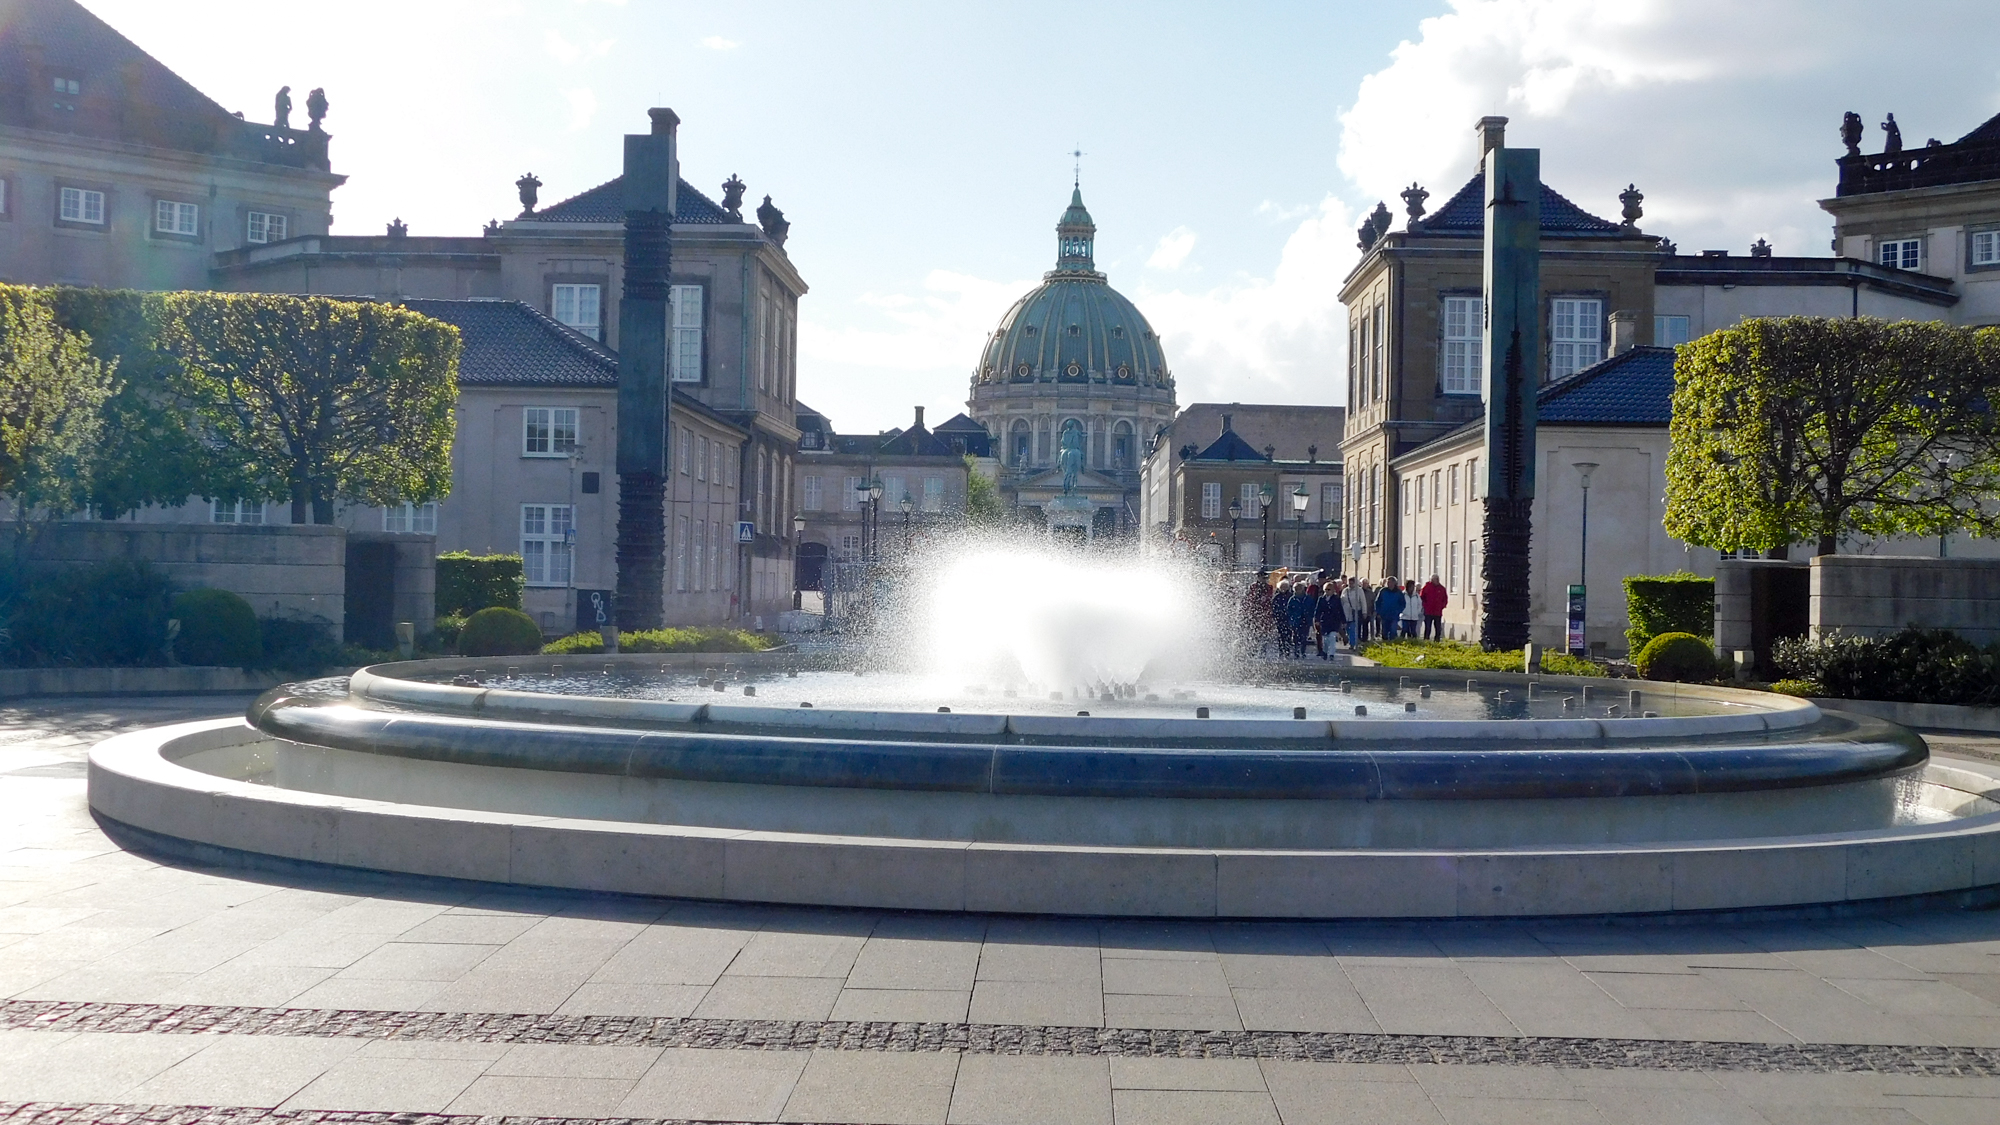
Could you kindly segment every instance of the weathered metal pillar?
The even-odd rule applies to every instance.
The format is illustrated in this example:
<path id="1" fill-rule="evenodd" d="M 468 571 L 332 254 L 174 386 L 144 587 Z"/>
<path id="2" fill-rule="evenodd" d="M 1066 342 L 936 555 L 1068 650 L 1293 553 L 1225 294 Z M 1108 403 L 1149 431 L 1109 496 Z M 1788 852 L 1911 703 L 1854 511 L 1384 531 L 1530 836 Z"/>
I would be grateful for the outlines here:
<path id="1" fill-rule="evenodd" d="M 1539 149 L 1506 149 L 1493 118 L 1485 120 L 1480 131 L 1492 140 L 1485 154 L 1486 187 L 1483 354 L 1485 407 L 1483 527 L 1484 580 L 1479 640 L 1489 650 L 1516 650 L 1529 641 L 1531 521 L 1535 484 L 1537 393 L 1541 368 Z"/>
<path id="2" fill-rule="evenodd" d="M 619 478 L 619 514 L 617 530 L 617 624 L 622 631 L 659 628 L 665 623 L 663 601 L 666 551 L 665 489 L 668 478 L 668 418 L 667 325 L 671 252 L 669 238 L 678 181 L 676 131 L 679 120 L 670 109 L 653 108 L 651 133 L 625 136 L 623 187 L 625 218 L 623 284 L 619 307 L 617 466 Z"/>

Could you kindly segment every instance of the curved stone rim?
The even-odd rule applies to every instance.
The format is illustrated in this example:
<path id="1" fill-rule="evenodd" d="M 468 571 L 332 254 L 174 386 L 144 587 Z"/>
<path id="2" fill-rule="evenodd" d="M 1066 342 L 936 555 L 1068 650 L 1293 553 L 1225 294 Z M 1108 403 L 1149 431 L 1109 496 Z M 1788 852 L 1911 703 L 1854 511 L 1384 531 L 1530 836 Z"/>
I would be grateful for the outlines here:
<path id="1" fill-rule="evenodd" d="M 1816 836 L 1643 845 L 1429 851 L 1187 849 L 1032 845 L 824 836 L 581 820 L 402 804 L 272 788 L 203 774 L 170 759 L 267 738 L 241 720 L 214 720 L 116 735 L 91 750 L 89 805 L 99 817 L 174 839 L 309 863 L 521 885 L 718 900 L 929 910 L 1116 916 L 1286 918 L 1563 916 L 1705 911 L 1852 903 L 2000 886 L 2000 812 L 1953 822 Z M 2000 786 L 2000 776 L 1956 766 L 1931 766 L 1926 779 L 1966 792 Z"/>

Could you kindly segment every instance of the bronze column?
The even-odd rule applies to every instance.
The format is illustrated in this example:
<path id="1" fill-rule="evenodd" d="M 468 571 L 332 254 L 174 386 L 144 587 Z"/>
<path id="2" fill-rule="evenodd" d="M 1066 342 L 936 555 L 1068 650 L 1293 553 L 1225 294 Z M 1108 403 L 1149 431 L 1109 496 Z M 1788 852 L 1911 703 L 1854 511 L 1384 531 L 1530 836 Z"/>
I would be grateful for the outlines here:
<path id="1" fill-rule="evenodd" d="M 619 476 L 619 512 L 616 546 L 618 570 L 616 603 L 618 626 L 625 631 L 660 628 L 665 622 L 663 605 L 667 525 L 665 509 L 669 462 L 667 328 L 671 252 L 669 238 L 678 181 L 675 132 L 679 119 L 670 109 L 654 108 L 650 134 L 625 136 L 623 188 L 625 214 L 623 285 L 619 308 L 619 362 L 617 468 Z"/>
<path id="2" fill-rule="evenodd" d="M 1535 480 L 1537 397 L 1541 359 L 1539 268 L 1539 149 L 1508 149 L 1497 144 L 1486 152 L 1483 363 L 1485 405 L 1483 527 L 1484 574 L 1480 642 L 1488 650 L 1517 650 L 1529 641 L 1531 519 Z"/>

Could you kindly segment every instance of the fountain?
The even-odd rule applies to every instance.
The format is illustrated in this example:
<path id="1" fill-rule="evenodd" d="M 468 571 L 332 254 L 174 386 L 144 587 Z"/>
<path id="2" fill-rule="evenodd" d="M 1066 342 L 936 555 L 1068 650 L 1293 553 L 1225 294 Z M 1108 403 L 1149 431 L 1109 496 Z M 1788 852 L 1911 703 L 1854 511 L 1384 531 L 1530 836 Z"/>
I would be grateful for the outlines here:
<path id="1" fill-rule="evenodd" d="M 1225 610 L 1235 599 L 1211 570 L 1135 558 L 960 542 L 913 561 L 907 597 L 882 608 L 871 644 L 840 656 L 788 653 L 466 658 L 395 663 L 267 693 L 243 720 L 189 724 L 118 736 L 92 751 L 89 800 L 108 829 L 151 847 L 265 863 L 298 861 L 543 886 L 746 901 L 1067 914 L 1253 917 L 1407 917 L 1596 914 L 1813 905 L 1932 895 L 1983 896 L 2000 884 L 2000 771 L 1931 762 L 1920 739 L 1886 722 L 1822 711 L 1806 700 L 1721 687 L 1327 665 L 1281 668 L 1244 659 Z"/>

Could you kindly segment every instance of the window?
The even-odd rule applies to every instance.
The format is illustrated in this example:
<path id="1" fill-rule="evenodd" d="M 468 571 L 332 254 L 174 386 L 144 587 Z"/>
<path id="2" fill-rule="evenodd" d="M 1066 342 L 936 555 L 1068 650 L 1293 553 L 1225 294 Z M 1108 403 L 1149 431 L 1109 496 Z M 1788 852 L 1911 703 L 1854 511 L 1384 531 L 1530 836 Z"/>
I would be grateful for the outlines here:
<path id="1" fill-rule="evenodd" d="M 707 481 L 707 467 L 710 461 L 708 440 L 705 436 L 697 438 L 694 456 L 694 474 L 697 480 Z"/>
<path id="2" fill-rule="evenodd" d="M 1443 560 L 1441 556 L 1442 546 L 1434 542 L 1431 547 L 1429 568 L 1424 576 L 1419 576 L 1421 580 L 1430 577 L 1435 577 L 1443 568 Z"/>
<path id="3" fill-rule="evenodd" d="M 526 584 L 533 586 L 567 586 L 571 579 L 571 557 L 573 541 L 572 508 L 568 505 L 542 504 L 521 505 L 521 551 Z"/>
<path id="4" fill-rule="evenodd" d="M 845 480 L 845 486 L 842 491 L 842 511 L 857 511 L 860 507 L 860 500 L 857 494 L 861 486 L 863 477 L 855 476 L 847 476 Z"/>
<path id="5" fill-rule="evenodd" d="M 1482 391 L 1482 297 L 1446 297 L 1444 303 L 1444 350 L 1441 386 L 1444 394 L 1476 394 Z"/>
<path id="6" fill-rule="evenodd" d="M 1448 468 L 1448 502 L 1452 505 L 1460 504 L 1460 473 L 1459 466 L 1453 465 Z"/>
<path id="7" fill-rule="evenodd" d="M 98 225 L 105 224 L 105 196 L 103 192 L 77 188 L 65 187 L 60 190 L 59 215 L 62 221 Z"/>
<path id="8" fill-rule="evenodd" d="M 1218 482 L 1204 482 L 1201 487 L 1201 518 L 1211 520 L 1220 518 L 1222 514 L 1222 485 Z"/>
<path id="9" fill-rule="evenodd" d="M 723 525 L 717 521 L 709 521 L 708 554 L 708 589 L 719 589 L 721 585 L 721 549 L 724 532 Z"/>
<path id="10" fill-rule="evenodd" d="M 9 192 L 10 180 L 0 176 L 0 218 L 9 215 Z"/>
<path id="11" fill-rule="evenodd" d="M 1552 300 L 1551 329 L 1550 378 L 1560 378 L 1596 363 L 1601 357 L 1601 301 L 1596 299 L 1559 299 Z"/>
<path id="12" fill-rule="evenodd" d="M 857 561 L 860 556 L 860 539 L 858 535 L 843 535 L 840 539 L 839 551 L 842 561 Z"/>
<path id="13" fill-rule="evenodd" d="M 195 204 L 162 199 L 156 201 L 155 229 L 157 233 L 185 236 L 194 236 L 198 234 L 199 207 Z"/>
<path id="14" fill-rule="evenodd" d="M 690 525 L 690 518 L 684 515 L 676 518 L 674 542 L 673 573 L 674 590 L 683 592 L 687 590 Z"/>
<path id="15" fill-rule="evenodd" d="M 579 409 L 572 408 L 529 407 L 524 410 L 524 456 L 543 456 L 552 457 L 567 456 L 576 450 L 578 441 Z"/>
<path id="16" fill-rule="evenodd" d="M 1479 486 L 1477 476 L 1479 459 L 1475 457 L 1469 459 L 1466 463 L 1466 492 L 1468 501 L 1477 500 L 1479 496 Z M 1468 568 L 1470 565 L 1470 559 L 1468 555 Z"/>
<path id="17" fill-rule="evenodd" d="M 1023 467 L 1029 463 L 1031 438 L 1029 425 L 1026 420 L 1018 419 L 1012 425 L 1010 463 L 1016 467 Z"/>
<path id="18" fill-rule="evenodd" d="M 2000 230 L 1974 231 L 1970 237 L 1970 265 L 1975 267 L 1990 266 L 2000 266 Z M 0 213 L 4 213 L 4 196 L 0 196 Z M 0 181 L 0 189 L 4 189 L 4 181 Z"/>
<path id="19" fill-rule="evenodd" d="M 1383 397 L 1383 343 L 1385 311 L 1378 305 L 1373 312 L 1372 330 L 1373 344 L 1371 351 L 1370 383 L 1371 397 L 1372 401 L 1380 401 Z"/>
<path id="20" fill-rule="evenodd" d="M 1413 482 L 1406 479 L 1403 484 L 1403 507 L 1406 513 L 1411 512 L 1420 512 L 1424 510 L 1424 491 L 1420 477 Z"/>
<path id="21" fill-rule="evenodd" d="M 252 525 L 262 525 L 264 521 L 264 502 L 247 500 L 239 501 L 216 500 L 212 502 L 211 522 L 217 524 Z"/>
<path id="22" fill-rule="evenodd" d="M 1676 346 L 1690 342 L 1690 317 L 1685 315 L 1655 315 L 1655 346 Z"/>
<path id="23" fill-rule="evenodd" d="M 1133 436 L 1130 424 L 1121 420 L 1114 426 L 1112 441 L 1112 467 L 1116 469 L 1130 469 L 1133 465 Z"/>
<path id="24" fill-rule="evenodd" d="M 681 383 L 700 383 L 703 378 L 703 287 L 699 285 L 672 285 L 669 290 L 669 368 L 671 381 Z"/>
<path id="25" fill-rule="evenodd" d="M 1403 564 L 1401 568 L 1401 573 L 1406 576 L 1413 574 L 1412 561 L 1412 553 L 1413 549 L 1410 545 L 1405 545 L 1402 552 Z"/>
<path id="26" fill-rule="evenodd" d="M 1372 497 L 1370 511 L 1368 542 L 1372 545 L 1379 542 L 1381 525 L 1381 513 L 1384 484 L 1382 467 L 1378 465 L 1371 468 L 1372 484 Z"/>
<path id="27" fill-rule="evenodd" d="M 698 591 L 704 589 L 704 562 L 709 540 L 710 521 L 694 520 L 693 525 L 695 536 L 691 552 L 691 588 Z"/>
<path id="28" fill-rule="evenodd" d="M 1460 580 L 1460 556 L 1461 546 L 1458 541 L 1453 541 L 1449 546 L 1448 578 L 1447 585 L 1448 593 L 1455 594 L 1459 592 Z"/>
<path id="29" fill-rule="evenodd" d="M 1431 493 L 1430 506 L 1436 508 L 1442 504 L 1442 475 L 1441 470 L 1433 470 L 1430 476 L 1430 489 Z"/>
<path id="30" fill-rule="evenodd" d="M 1239 501 L 1244 518 L 1261 518 L 1261 490 L 1257 483 L 1242 483 L 1239 487 Z"/>
<path id="31" fill-rule="evenodd" d="M 921 511 L 928 513 L 941 513 L 944 509 L 944 481 L 942 477 L 929 476 L 924 478 Z"/>
<path id="32" fill-rule="evenodd" d="M 886 509 L 895 509 L 907 494 L 904 479 L 900 476 L 885 476 L 883 480 L 882 504 Z"/>
<path id="33" fill-rule="evenodd" d="M 1879 263 L 1885 267 L 1913 271 L 1920 269 L 1921 263 L 1922 239 L 1904 239 L 1902 240 L 1885 240 L 1879 244 Z"/>
<path id="34" fill-rule="evenodd" d="M 723 456 L 724 446 L 720 441 L 714 441 L 709 444 L 710 464 L 710 479 L 719 485 L 724 482 Z"/>
<path id="35" fill-rule="evenodd" d="M 1329 522 L 1334 520 L 1340 506 L 1340 486 L 1335 483 L 1322 483 L 1320 490 L 1320 503 L 1319 514 L 1322 522 Z"/>
<path id="36" fill-rule="evenodd" d="M 288 220 L 285 215 L 250 210 L 247 217 L 247 242 L 254 244 L 261 244 L 282 241 L 287 237 Z"/>
<path id="37" fill-rule="evenodd" d="M 802 508 L 806 511 L 823 511 L 823 493 L 822 478 L 815 475 L 809 475 L 804 478 Z"/>
<path id="38" fill-rule="evenodd" d="M 81 91 L 81 85 L 79 80 L 73 78 L 55 77 L 52 81 L 52 88 L 55 93 L 70 96 L 79 96 Z"/>
<path id="39" fill-rule="evenodd" d="M 400 505 L 384 508 L 383 528 L 385 532 L 434 534 L 436 530 L 437 506 L 435 502 L 416 504 L 406 502 Z"/>
<path id="40" fill-rule="evenodd" d="M 551 318 L 594 340 L 600 339 L 601 319 L 601 287 L 596 284 L 557 284 L 552 287 Z"/>

